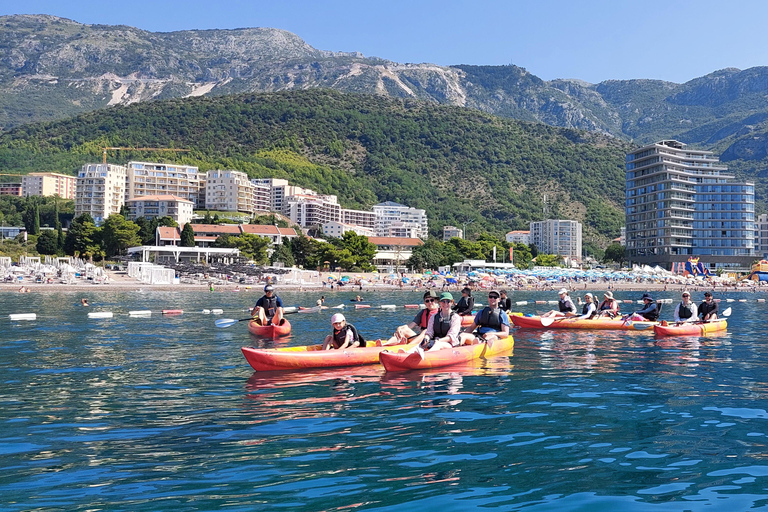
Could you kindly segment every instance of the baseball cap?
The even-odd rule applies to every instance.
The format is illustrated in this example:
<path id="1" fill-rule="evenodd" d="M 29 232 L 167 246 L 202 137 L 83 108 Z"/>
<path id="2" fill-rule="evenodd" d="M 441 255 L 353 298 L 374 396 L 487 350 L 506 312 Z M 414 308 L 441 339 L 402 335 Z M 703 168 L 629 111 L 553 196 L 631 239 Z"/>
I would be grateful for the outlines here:
<path id="1" fill-rule="evenodd" d="M 273 289 L 275 288 L 271 285 L 266 285 L 264 288 L 265 293 L 266 292 L 275 290 Z"/>
<path id="2" fill-rule="evenodd" d="M 343 321 L 345 321 L 345 319 L 344 315 L 340 313 L 335 313 L 331 318 L 331 323 L 337 323 Z"/>
<path id="3" fill-rule="evenodd" d="M 429 298 L 437 298 L 438 296 L 437 292 L 433 291 L 435 290 L 432 290 L 425 292 L 423 296 L 424 299 Z"/>
<path id="4" fill-rule="evenodd" d="M 453 301 L 454 300 L 452 294 L 449 292 L 443 292 L 440 296 L 440 300 L 449 300 Z"/>
<path id="5" fill-rule="evenodd" d="M 564 288 L 561 288 L 558 293 L 559 294 L 568 294 L 568 290 Z"/>

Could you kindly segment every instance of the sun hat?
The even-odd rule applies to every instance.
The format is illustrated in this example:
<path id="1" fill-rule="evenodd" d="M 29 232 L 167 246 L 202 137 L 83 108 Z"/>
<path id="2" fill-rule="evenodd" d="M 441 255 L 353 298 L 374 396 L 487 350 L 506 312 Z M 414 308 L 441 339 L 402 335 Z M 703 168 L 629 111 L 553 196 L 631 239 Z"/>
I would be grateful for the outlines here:
<path id="1" fill-rule="evenodd" d="M 686 290 L 684 291 L 683 291 L 681 295 L 684 296 L 689 296 L 690 298 L 690 293 Z"/>
<path id="2" fill-rule="evenodd" d="M 613 299 L 614 298 L 612 293 L 611 291 L 607 291 L 603 296 L 609 299 Z"/>
<path id="3" fill-rule="evenodd" d="M 270 284 L 269 284 L 264 287 L 264 292 L 273 291 L 274 289 L 274 287 Z"/>
<path id="4" fill-rule="evenodd" d="M 466 287 L 461 290 L 461 293 L 466 293 L 471 295 L 471 289 L 468 287 Z"/>
<path id="5" fill-rule="evenodd" d="M 437 298 L 438 296 L 437 292 L 433 291 L 435 290 L 432 290 L 425 292 L 423 296 L 423 299 L 430 298 Z"/>
<path id="6" fill-rule="evenodd" d="M 441 301 L 446 300 L 454 301 L 452 294 L 449 292 L 443 292 L 442 294 L 441 292 L 440 299 Z"/>
<path id="7" fill-rule="evenodd" d="M 592 293 L 586 293 L 585 296 L 585 298 L 588 297 L 592 299 L 594 298 L 594 297 Z"/>
<path id="8" fill-rule="evenodd" d="M 343 321 L 345 321 L 345 319 L 344 315 L 340 313 L 335 313 L 331 318 L 331 323 L 337 323 Z"/>
<path id="9" fill-rule="evenodd" d="M 644 293 L 641 300 L 643 300 L 647 299 L 652 301 L 653 300 L 652 296 L 648 293 Z"/>
<path id="10" fill-rule="evenodd" d="M 712 297 L 712 293 L 708 291 L 704 293 L 704 296 L 707 297 L 707 296 Z"/>
<path id="11" fill-rule="evenodd" d="M 558 293 L 559 294 L 566 294 L 566 295 L 568 294 L 568 290 L 564 288 L 561 288 Z"/>

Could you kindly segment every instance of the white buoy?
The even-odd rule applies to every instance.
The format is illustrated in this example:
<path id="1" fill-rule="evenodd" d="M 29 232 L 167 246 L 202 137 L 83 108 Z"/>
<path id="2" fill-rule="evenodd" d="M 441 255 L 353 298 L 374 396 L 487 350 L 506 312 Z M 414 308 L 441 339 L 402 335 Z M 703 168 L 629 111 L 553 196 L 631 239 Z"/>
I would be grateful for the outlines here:
<path id="1" fill-rule="evenodd" d="M 764 299 L 757 299 L 757 301 L 758 303 L 767 301 Z"/>
<path id="2" fill-rule="evenodd" d="M 129 311 L 129 316 L 134 316 L 132 317 L 141 316 L 151 316 L 152 312 L 149 310 L 132 310 L 134 311 Z"/>
<path id="3" fill-rule="evenodd" d="M 110 312 L 90 312 L 92 313 L 88 313 L 88 318 L 97 319 L 112 318 L 114 313 Z"/>
<path id="4" fill-rule="evenodd" d="M 729 299 L 731 298 L 727 299 L 726 298 L 726 302 L 733 302 L 736 300 L 734 299 Z"/>
<path id="5" fill-rule="evenodd" d="M 202 312 L 202 314 L 211 314 L 211 310 L 209 309 L 203 309 Z"/>
<path id="6" fill-rule="evenodd" d="M 288 307 L 284 307 L 283 309 L 285 313 L 293 313 L 297 311 L 299 309 L 295 306 L 286 306 Z"/>
<path id="7" fill-rule="evenodd" d="M 211 312 L 212 314 L 217 315 L 223 314 L 223 309 L 212 309 Z"/>
<path id="8" fill-rule="evenodd" d="M 739 299 L 738 302 L 747 302 L 747 299 Z"/>
<path id="9" fill-rule="evenodd" d="M 21 314 L 9 314 L 9 317 L 11 321 L 34 320 L 36 320 L 36 313 L 23 313 Z"/>
<path id="10" fill-rule="evenodd" d="M 517 300 L 516 305 L 527 305 L 528 303 L 528 301 L 518 301 Z"/>
<path id="11" fill-rule="evenodd" d="M 550 300 L 549 299 L 548 304 L 558 304 L 558 301 Z"/>
<path id="12" fill-rule="evenodd" d="M 396 307 L 396 305 L 381 305 L 380 308 L 383 309 L 395 309 Z"/>

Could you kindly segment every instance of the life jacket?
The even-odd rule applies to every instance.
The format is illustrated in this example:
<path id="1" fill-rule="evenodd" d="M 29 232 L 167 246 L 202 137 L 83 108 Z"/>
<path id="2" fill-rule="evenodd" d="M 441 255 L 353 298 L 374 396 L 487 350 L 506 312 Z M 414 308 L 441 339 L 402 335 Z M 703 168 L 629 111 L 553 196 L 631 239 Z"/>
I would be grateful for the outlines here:
<path id="1" fill-rule="evenodd" d="M 716 312 L 718 309 L 718 304 L 714 300 L 709 303 L 705 301 L 699 306 L 699 312 L 702 318 L 714 311 Z"/>
<path id="2" fill-rule="evenodd" d="M 447 336 L 448 332 L 450 328 L 452 317 L 457 313 L 451 312 L 447 318 L 442 318 L 442 311 L 438 311 L 435 316 L 433 322 L 433 328 L 434 338 L 439 338 Z"/>
<path id="3" fill-rule="evenodd" d="M 582 311 L 582 315 L 586 315 L 587 314 L 589 310 L 589 306 L 593 304 L 594 303 L 585 303 L 583 306 Z M 595 315 L 595 311 L 593 311 L 589 318 L 591 318 Z"/>
<path id="4" fill-rule="evenodd" d="M 479 322 L 479 327 L 485 327 L 493 329 L 496 331 L 502 331 L 501 311 L 502 310 L 498 309 L 491 311 L 490 307 L 485 307 L 481 312 Z"/>
<path id="5" fill-rule="evenodd" d="M 601 302 L 599 309 L 600 311 L 611 310 L 612 308 L 612 303 L 611 303 L 606 300 L 606 301 Z"/>
<path id="6" fill-rule="evenodd" d="M 686 305 L 682 302 L 681 302 L 678 309 L 678 315 L 680 319 L 687 319 L 692 317 L 693 316 L 693 312 L 691 306 L 692 305 Z"/>
<path id="7" fill-rule="evenodd" d="M 418 324 L 418 326 L 422 329 L 426 329 L 428 326 L 431 311 L 427 308 L 424 308 L 420 313 L 420 318 Z"/>
<path id="8" fill-rule="evenodd" d="M 474 302 L 474 298 L 470 296 L 466 297 L 462 296 L 458 303 L 452 308 L 459 314 L 469 314 L 473 308 Z"/>
<path id="9" fill-rule="evenodd" d="M 577 309 L 569 297 L 566 299 L 559 299 L 558 302 L 559 311 L 564 313 L 568 312 L 575 313 Z"/>
<path id="10" fill-rule="evenodd" d="M 353 342 L 359 342 L 359 347 L 365 347 L 365 341 L 361 335 L 357 331 L 354 325 L 347 323 L 341 330 L 337 331 L 334 328 L 333 332 L 333 336 L 334 344 L 335 348 L 339 348 L 346 342 L 347 332 L 351 330 L 353 334 Z"/>
<path id="11" fill-rule="evenodd" d="M 651 321 L 655 321 L 658 319 L 659 315 L 659 308 L 658 303 L 652 300 L 651 305 L 652 303 L 654 307 L 655 308 L 647 313 L 643 314 L 643 317 L 647 320 Z"/>
<path id="12" fill-rule="evenodd" d="M 277 296 L 273 294 L 274 295 L 270 298 L 265 295 L 262 298 L 262 303 L 267 317 L 270 319 L 275 316 L 277 308 Z"/>

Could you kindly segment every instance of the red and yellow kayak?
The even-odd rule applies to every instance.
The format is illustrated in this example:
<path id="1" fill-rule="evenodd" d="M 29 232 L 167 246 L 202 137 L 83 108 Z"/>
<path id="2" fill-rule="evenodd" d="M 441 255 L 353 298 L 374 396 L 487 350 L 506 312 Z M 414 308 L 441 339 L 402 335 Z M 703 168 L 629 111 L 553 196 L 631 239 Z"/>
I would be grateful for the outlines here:
<path id="1" fill-rule="evenodd" d="M 247 347 L 242 347 L 242 351 L 249 364 L 257 371 L 293 370 L 297 369 L 351 366 L 374 364 L 379 363 L 379 354 L 386 349 L 411 348 L 414 344 L 381 346 L 381 340 L 366 341 L 366 348 L 352 348 L 337 350 L 322 350 L 322 344 L 316 345 L 269 349 L 258 349 Z"/>
<path id="2" fill-rule="evenodd" d="M 695 322 L 685 323 L 678 325 L 670 323 L 669 325 L 654 325 L 654 334 L 661 336 L 677 336 L 702 335 L 715 332 L 724 331 L 727 329 L 727 319 L 721 319 L 704 323 Z"/>
<path id="3" fill-rule="evenodd" d="M 531 317 L 512 315 L 510 319 L 514 325 L 520 328 L 537 329 L 575 329 L 598 330 L 648 330 L 659 324 L 659 322 L 645 321 L 635 321 L 629 320 L 625 321 L 620 318 L 613 319 L 607 318 L 584 319 L 574 318 L 555 318 L 551 324 L 547 325 L 542 325 L 542 318 L 539 316 L 531 316 Z"/>
<path id="4" fill-rule="evenodd" d="M 423 360 L 418 352 L 408 353 L 396 351 L 385 351 L 380 354 L 380 361 L 388 372 L 418 369 L 436 368 L 453 365 L 484 357 L 490 357 L 511 350 L 514 345 L 514 340 L 510 334 L 507 338 L 495 340 L 490 346 L 486 343 L 471 345 L 465 345 L 448 349 L 425 351 Z"/>
<path id="5" fill-rule="evenodd" d="M 252 320 L 248 322 L 248 331 L 255 335 L 262 337 L 269 337 L 273 338 L 290 334 L 291 330 L 291 324 L 284 318 L 282 324 L 280 325 L 269 324 L 265 326 L 259 324 Z"/>
<path id="6" fill-rule="evenodd" d="M 474 322 L 475 314 L 471 314 L 473 315 L 462 315 L 461 318 L 461 325 L 462 327 L 466 327 L 471 326 Z"/>

